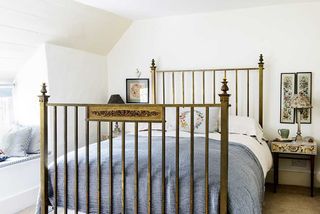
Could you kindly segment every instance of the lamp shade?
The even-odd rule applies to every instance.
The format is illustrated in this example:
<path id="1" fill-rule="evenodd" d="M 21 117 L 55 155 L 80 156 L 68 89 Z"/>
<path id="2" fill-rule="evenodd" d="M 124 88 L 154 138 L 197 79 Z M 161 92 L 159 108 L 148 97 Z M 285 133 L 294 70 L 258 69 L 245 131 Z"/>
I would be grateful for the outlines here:
<path id="1" fill-rule="evenodd" d="M 118 94 L 114 94 L 112 95 L 111 95 L 109 100 L 108 103 L 109 104 L 124 104 L 124 102 L 120 95 Z"/>
<path id="2" fill-rule="evenodd" d="M 295 94 L 292 98 L 290 104 L 291 107 L 294 108 L 301 109 L 306 108 L 310 108 L 312 107 L 310 101 L 308 97 L 302 94 Z"/>

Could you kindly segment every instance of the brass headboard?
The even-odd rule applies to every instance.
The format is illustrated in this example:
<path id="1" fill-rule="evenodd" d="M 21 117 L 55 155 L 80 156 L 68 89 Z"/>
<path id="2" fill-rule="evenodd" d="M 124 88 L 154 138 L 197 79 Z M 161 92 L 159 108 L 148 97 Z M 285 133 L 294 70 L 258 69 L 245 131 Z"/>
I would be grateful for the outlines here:
<path id="1" fill-rule="evenodd" d="M 259 60 L 258 67 L 234 68 L 221 68 L 203 69 L 181 70 L 157 70 L 154 59 L 152 60 L 151 67 L 151 72 L 152 94 L 152 103 L 155 104 L 159 103 L 158 100 L 159 93 L 157 91 L 162 92 L 162 104 L 166 104 L 166 75 L 171 75 L 171 83 L 169 83 L 172 90 L 172 98 L 171 100 L 172 104 L 176 104 L 176 100 L 177 92 L 176 88 L 179 73 L 181 84 L 181 88 L 182 104 L 185 104 L 186 100 L 185 79 L 186 74 L 191 74 L 191 92 L 192 104 L 195 104 L 195 74 L 199 72 L 202 76 L 202 82 L 200 87 L 202 88 L 202 103 L 204 104 L 209 102 L 206 99 L 206 80 L 207 76 L 211 73 L 212 81 L 212 94 L 211 103 L 216 103 L 216 72 L 224 72 L 225 79 L 228 73 L 233 73 L 235 76 L 235 95 L 235 114 L 238 115 L 239 113 L 239 95 L 238 72 L 246 72 L 246 115 L 249 116 L 250 112 L 250 72 L 258 72 L 258 94 L 259 98 L 258 109 L 259 124 L 263 127 L 263 77 L 264 65 L 263 56 L 261 53 Z M 158 78 L 162 79 L 162 87 L 159 83 L 159 89 L 158 86 Z"/>

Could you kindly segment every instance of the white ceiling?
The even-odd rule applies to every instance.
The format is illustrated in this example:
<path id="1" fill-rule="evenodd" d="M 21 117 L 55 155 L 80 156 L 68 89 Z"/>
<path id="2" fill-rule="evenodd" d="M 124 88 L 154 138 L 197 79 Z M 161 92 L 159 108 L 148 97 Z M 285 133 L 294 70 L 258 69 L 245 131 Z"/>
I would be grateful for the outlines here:
<path id="1" fill-rule="evenodd" d="M 130 20 L 120 17 L 109 12 L 91 7 L 69 0 L 0 0 L 0 82 L 12 81 L 15 75 L 32 54 L 33 54 L 40 45 L 47 42 L 59 45 L 83 50 L 103 55 L 107 54 L 130 24 Z"/>
<path id="2" fill-rule="evenodd" d="M 207 12 L 232 9 L 246 8 L 263 6 L 279 4 L 307 2 L 316 1 L 320 0 L 74 0 L 97 8 L 98 8 L 113 12 L 113 13 L 132 19 L 146 19 L 150 18 L 178 15 Z"/>

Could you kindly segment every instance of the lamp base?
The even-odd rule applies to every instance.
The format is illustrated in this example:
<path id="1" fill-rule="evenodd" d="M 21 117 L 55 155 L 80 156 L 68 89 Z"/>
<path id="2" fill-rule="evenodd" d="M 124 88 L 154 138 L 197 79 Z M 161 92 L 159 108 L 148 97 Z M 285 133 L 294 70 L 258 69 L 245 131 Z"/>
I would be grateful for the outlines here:
<path id="1" fill-rule="evenodd" d="M 303 109 L 297 109 L 297 129 L 296 142 L 297 142 L 301 143 L 303 140 L 301 134 L 301 114 Z"/>
<path id="2" fill-rule="evenodd" d="M 302 143 L 303 139 L 301 135 L 299 133 L 296 137 L 295 141 L 300 143 L 301 141 Z"/>

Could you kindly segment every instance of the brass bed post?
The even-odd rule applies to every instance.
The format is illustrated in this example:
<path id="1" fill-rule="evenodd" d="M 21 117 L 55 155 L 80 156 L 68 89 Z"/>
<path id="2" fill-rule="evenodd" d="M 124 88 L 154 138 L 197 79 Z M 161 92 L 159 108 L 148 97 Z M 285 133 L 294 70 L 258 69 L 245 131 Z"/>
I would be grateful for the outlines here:
<path id="1" fill-rule="evenodd" d="M 226 74 L 222 82 L 222 84 L 223 84 L 221 88 L 222 93 L 220 95 L 219 93 L 221 105 L 221 147 L 220 168 L 220 207 L 219 205 L 220 210 L 220 214 L 227 214 L 228 210 L 228 142 L 228 123 L 229 117 L 228 119 L 229 109 L 229 100 L 230 94 L 226 93 L 229 89 L 227 83 Z"/>
<path id="2" fill-rule="evenodd" d="M 156 104 L 157 97 L 156 92 L 156 70 L 155 61 L 156 60 L 152 59 L 151 68 L 150 66 L 151 70 L 151 76 L 152 92 L 152 103 L 155 104 Z"/>
<path id="3" fill-rule="evenodd" d="M 47 95 L 46 84 L 44 83 L 42 84 L 41 95 L 39 96 L 40 108 L 40 169 L 41 187 L 40 185 L 41 190 L 40 195 L 41 193 L 41 214 L 47 214 L 48 212 L 48 109 L 47 105 L 49 96 Z"/>
<path id="4" fill-rule="evenodd" d="M 263 56 L 264 55 L 260 54 L 259 63 L 258 62 L 259 68 L 259 123 L 263 128 L 263 77 L 264 65 Z"/>

